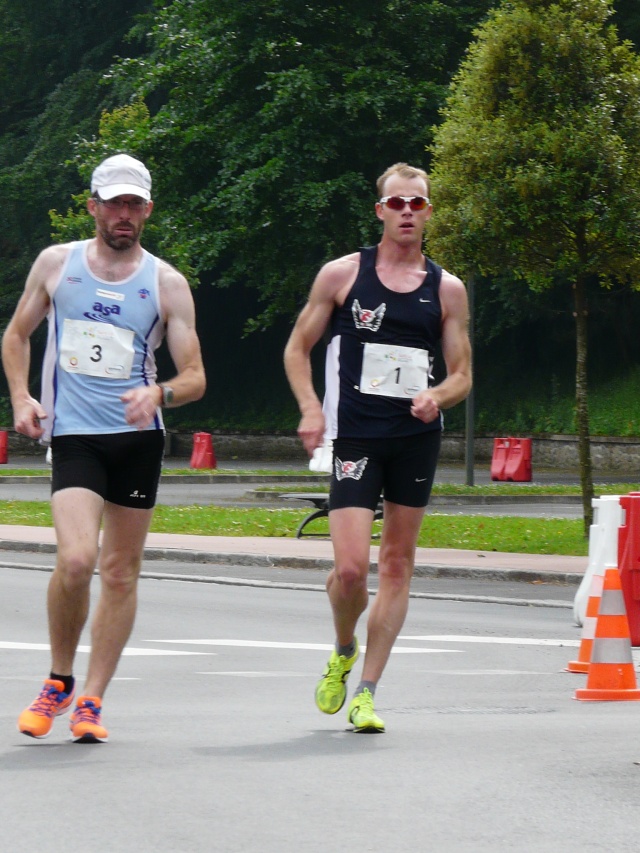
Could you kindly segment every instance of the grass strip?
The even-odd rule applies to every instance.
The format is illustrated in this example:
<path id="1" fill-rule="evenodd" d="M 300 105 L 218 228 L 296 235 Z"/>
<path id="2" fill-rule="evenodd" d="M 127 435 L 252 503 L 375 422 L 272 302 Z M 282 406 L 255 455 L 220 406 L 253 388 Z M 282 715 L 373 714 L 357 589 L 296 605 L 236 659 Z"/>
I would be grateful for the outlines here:
<path id="1" fill-rule="evenodd" d="M 418 542 L 420 547 L 520 553 L 586 556 L 588 552 L 588 542 L 584 536 L 582 519 L 528 518 L 510 516 L 448 515 L 437 511 L 425 516 Z M 196 505 L 178 506 L 157 505 L 151 527 L 151 532 L 193 535 L 242 537 L 247 536 L 294 537 L 299 525 L 308 514 L 308 510 L 279 508 L 272 509 L 207 506 Z M 0 501 L 0 525 L 53 526 L 49 502 Z M 328 534 L 328 523 L 325 517 L 313 523 L 312 532 Z M 379 532 L 381 523 L 376 522 L 373 529 Z"/>

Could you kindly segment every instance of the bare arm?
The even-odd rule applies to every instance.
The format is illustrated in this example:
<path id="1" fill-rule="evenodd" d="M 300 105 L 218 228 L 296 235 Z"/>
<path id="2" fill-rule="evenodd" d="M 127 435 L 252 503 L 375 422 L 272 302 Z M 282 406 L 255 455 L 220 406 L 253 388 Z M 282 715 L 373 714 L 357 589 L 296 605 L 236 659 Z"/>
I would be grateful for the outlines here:
<path id="1" fill-rule="evenodd" d="M 29 375 L 31 354 L 30 337 L 47 315 L 50 305 L 48 286 L 57 279 L 68 251 L 66 246 L 59 245 L 50 247 L 42 251 L 34 263 L 28 275 L 24 290 L 2 338 L 2 361 L 9 388 L 14 417 L 14 427 L 17 432 L 34 439 L 39 439 L 44 431 L 40 424 L 46 413 L 39 401 L 29 394 Z"/>
<path id="2" fill-rule="evenodd" d="M 330 320 L 334 307 L 342 302 L 357 273 L 359 252 L 327 263 L 319 272 L 309 294 L 309 299 L 299 315 L 285 348 L 284 357 L 285 372 L 301 413 L 298 434 L 308 454 L 312 456 L 315 449 L 322 445 L 325 428 L 325 423 L 321 402 L 315 391 L 312 376 L 310 355 L 313 348 L 320 339 Z"/>
<path id="3" fill-rule="evenodd" d="M 414 397 L 411 413 L 425 422 L 433 421 L 438 415 L 440 410 L 452 407 L 466 398 L 472 386 L 471 351 L 468 331 L 469 315 L 467 294 L 463 283 L 452 275 L 443 270 L 440 288 L 440 297 L 443 313 L 441 346 L 448 376 L 440 383 Z"/>
<path id="4" fill-rule="evenodd" d="M 185 277 L 168 264 L 161 262 L 159 283 L 161 307 L 166 326 L 166 340 L 176 372 L 175 376 L 165 382 L 172 388 L 174 395 L 172 407 L 180 406 L 199 399 L 205 394 L 206 382 L 200 344 L 195 327 L 195 310 L 192 293 Z M 145 428 L 155 413 L 155 408 L 162 404 L 162 390 L 157 384 L 133 389 L 121 396 L 126 405 L 125 416 L 128 423 Z"/>

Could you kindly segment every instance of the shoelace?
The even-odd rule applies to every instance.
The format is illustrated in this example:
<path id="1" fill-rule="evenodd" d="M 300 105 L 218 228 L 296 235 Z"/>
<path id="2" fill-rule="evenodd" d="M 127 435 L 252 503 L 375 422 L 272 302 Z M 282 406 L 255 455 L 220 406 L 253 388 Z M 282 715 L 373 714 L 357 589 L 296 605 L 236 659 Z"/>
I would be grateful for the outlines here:
<path id="1" fill-rule="evenodd" d="M 57 690 L 52 684 L 43 688 L 41 692 L 33 704 L 31 709 L 34 713 L 49 716 L 55 712 L 57 705 L 64 699 L 64 694 Z"/>
<path id="2" fill-rule="evenodd" d="M 329 671 L 325 677 L 327 681 L 336 682 L 343 682 L 346 669 L 343 664 L 346 659 L 343 657 L 337 655 L 333 659 L 329 666 Z"/>
<path id="3" fill-rule="evenodd" d="M 74 714 L 74 723 L 85 722 L 99 724 L 100 720 L 101 709 L 96 706 L 92 701 L 87 701 L 80 706 L 78 706 Z"/>
<path id="4" fill-rule="evenodd" d="M 358 696 L 359 704 L 356 710 L 359 712 L 363 712 L 369 716 L 372 716 L 374 712 L 373 697 L 368 689 L 367 688 Z"/>

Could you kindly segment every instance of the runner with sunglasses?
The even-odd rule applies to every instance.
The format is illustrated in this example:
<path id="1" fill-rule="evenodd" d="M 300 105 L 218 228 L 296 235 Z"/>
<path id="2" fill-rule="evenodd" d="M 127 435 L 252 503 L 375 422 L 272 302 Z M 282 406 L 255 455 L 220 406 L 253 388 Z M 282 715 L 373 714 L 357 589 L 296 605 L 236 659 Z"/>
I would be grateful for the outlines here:
<path id="1" fill-rule="evenodd" d="M 285 348 L 285 371 L 301 412 L 298 433 L 310 457 L 322 443 L 333 441 L 329 523 L 335 562 L 326 582 L 336 636 L 335 648 L 315 691 L 317 708 L 330 715 L 340 711 L 346 700 L 346 680 L 359 656 L 356 624 L 370 602 L 367 587 L 373 517 L 381 495 L 385 500 L 378 563 L 378 588 L 370 608 L 362 675 L 348 708 L 348 719 L 356 732 L 384 732 L 384 724 L 374 711 L 374 693 L 407 613 L 417 539 L 434 478 L 443 422 L 442 411 L 464 400 L 471 387 L 471 361 L 466 290 L 462 282 L 422 254 L 423 232 L 433 209 L 429 201 L 429 178 L 423 170 L 399 162 L 384 172 L 377 182 L 379 199 L 374 208 L 384 227 L 379 244 L 328 262 L 318 274 Z M 311 351 L 327 330 L 331 333 L 326 355 L 324 404 L 320 402 L 313 385 Z M 446 368 L 446 379 L 435 385 L 432 371 L 436 348 L 440 347 Z"/>
<path id="2" fill-rule="evenodd" d="M 19 715 L 18 730 L 35 739 L 49 736 L 55 717 L 75 707 L 70 719 L 71 740 L 90 744 L 109 740 L 101 718 L 102 700 L 135 621 L 138 577 L 160 477 L 164 446 L 163 406 L 179 406 L 203 397 L 205 377 L 195 323 L 195 309 L 189 284 L 179 272 L 141 247 L 140 236 L 153 208 L 150 174 L 143 163 L 123 153 L 106 159 L 93 172 L 88 210 L 95 221 L 94 239 L 46 247 L 33 264 L 22 296 L 3 336 L 2 359 L 10 390 L 16 432 L 52 446 L 52 512 L 57 544 L 56 564 L 48 585 L 47 604 L 52 668 L 34 702 Z M 73 668 L 78 643 L 89 613 L 90 589 L 96 563 L 100 577 L 100 594 L 91 625 L 91 649 L 82 696 L 76 696 Z M 30 338 L 46 316 L 49 332 L 43 367 L 41 402 L 29 394 Z M 154 352 L 165 336 L 176 373 L 167 385 L 158 384 Z"/>

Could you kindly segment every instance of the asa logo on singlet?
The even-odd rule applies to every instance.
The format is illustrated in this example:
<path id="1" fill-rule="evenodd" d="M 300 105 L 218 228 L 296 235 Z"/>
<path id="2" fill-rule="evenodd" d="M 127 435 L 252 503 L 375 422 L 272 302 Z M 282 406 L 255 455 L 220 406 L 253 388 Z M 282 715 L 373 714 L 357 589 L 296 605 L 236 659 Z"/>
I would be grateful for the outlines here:
<path id="1" fill-rule="evenodd" d="M 364 457 L 357 461 L 342 461 L 336 455 L 334 463 L 335 474 L 338 481 L 348 478 L 356 480 L 360 480 L 363 474 L 369 457 Z"/>
<path id="2" fill-rule="evenodd" d="M 352 306 L 352 313 L 356 329 L 365 329 L 376 332 L 379 329 L 386 310 L 386 302 L 373 309 L 362 308 L 358 300 L 354 299 Z"/>
<path id="3" fill-rule="evenodd" d="M 106 305 L 98 301 L 93 304 L 91 311 L 84 312 L 84 316 L 88 319 L 100 322 L 104 322 L 112 315 L 121 315 L 121 310 L 120 306 L 116 304 L 112 305 Z"/>

